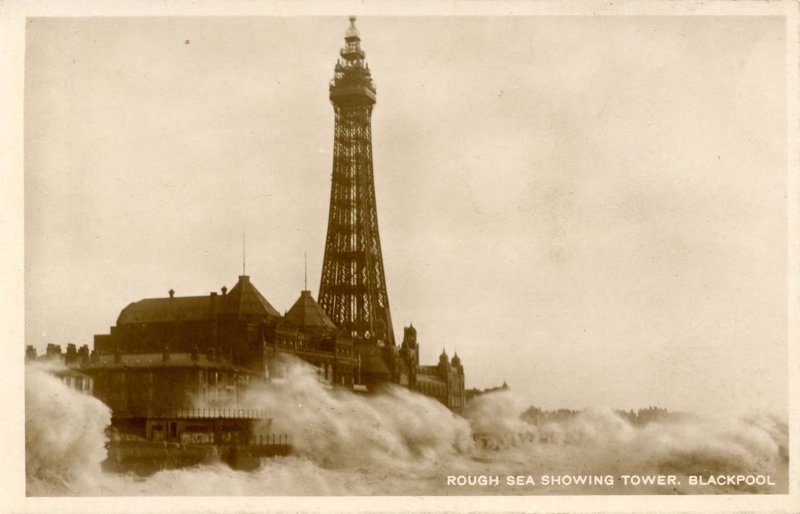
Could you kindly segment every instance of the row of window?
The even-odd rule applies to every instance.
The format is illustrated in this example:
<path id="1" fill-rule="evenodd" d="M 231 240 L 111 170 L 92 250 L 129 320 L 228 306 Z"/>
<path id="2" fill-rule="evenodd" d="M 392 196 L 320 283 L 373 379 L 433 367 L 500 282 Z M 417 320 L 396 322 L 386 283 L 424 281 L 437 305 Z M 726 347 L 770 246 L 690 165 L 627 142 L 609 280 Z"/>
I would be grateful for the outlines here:
<path id="1" fill-rule="evenodd" d="M 292 348 L 296 350 L 305 350 L 318 351 L 328 353 L 332 353 L 330 348 L 332 345 L 335 353 L 341 355 L 352 355 L 353 353 L 352 347 L 345 345 L 341 345 L 333 344 L 329 341 L 308 343 L 303 339 L 295 340 L 284 338 L 280 338 L 276 340 L 277 346 L 285 348 Z"/>
<path id="2" fill-rule="evenodd" d="M 417 389 L 424 394 L 429 396 L 444 397 L 446 394 L 446 388 L 444 384 L 433 384 L 429 382 L 417 382 Z"/>
<path id="3" fill-rule="evenodd" d="M 93 388 L 93 380 L 89 377 L 84 377 L 64 376 L 60 378 L 64 384 L 71 388 L 84 392 L 91 392 Z"/>

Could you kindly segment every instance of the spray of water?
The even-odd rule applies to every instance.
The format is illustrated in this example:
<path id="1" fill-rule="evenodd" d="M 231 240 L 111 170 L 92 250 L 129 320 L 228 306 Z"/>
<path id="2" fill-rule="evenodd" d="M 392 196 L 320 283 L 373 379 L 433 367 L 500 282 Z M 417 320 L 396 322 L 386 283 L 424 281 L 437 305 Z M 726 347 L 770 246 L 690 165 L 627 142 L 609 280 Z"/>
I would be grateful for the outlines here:
<path id="1" fill-rule="evenodd" d="M 633 493 L 637 494 L 670 493 L 700 494 L 705 493 L 766 492 L 787 492 L 788 446 L 788 426 L 785 420 L 770 414 L 754 414 L 743 416 L 709 416 L 685 415 L 635 426 L 612 411 L 587 409 L 563 420 L 532 425 L 520 420 L 521 405 L 509 391 L 483 396 L 464 413 L 473 426 L 494 434 L 486 446 L 494 451 L 487 459 L 489 472 L 503 474 L 519 472 L 540 475 L 614 475 L 614 486 L 572 488 L 563 486 L 539 487 L 536 492 L 569 494 L 580 493 L 603 494 Z M 756 474 L 769 475 L 776 486 L 738 485 L 690 485 L 688 476 L 740 475 Z M 618 477 L 635 474 L 676 475 L 677 484 L 661 487 L 626 487 Z"/>
<path id="2" fill-rule="evenodd" d="M 448 458 L 473 446 L 468 421 L 453 414 L 439 402 L 399 387 L 391 387 L 382 394 L 368 398 L 345 391 L 333 391 L 323 388 L 311 370 L 301 363 L 297 362 L 289 368 L 286 382 L 277 387 L 251 390 L 244 401 L 272 414 L 276 431 L 289 433 L 300 455 L 329 468 L 384 465 L 393 462 L 400 467 L 415 467 L 428 462 Z"/>
<path id="3" fill-rule="evenodd" d="M 763 414 L 712 418 L 692 416 L 635 427 L 611 411 L 589 410 L 562 421 L 531 424 L 522 418 L 526 406 L 510 392 L 491 393 L 478 398 L 459 417 L 436 401 L 401 388 L 390 388 L 380 395 L 362 396 L 345 391 L 328 389 L 318 381 L 314 370 L 299 362 L 290 368 L 285 383 L 249 390 L 244 400 L 248 407 L 264 409 L 274 418 L 271 430 L 289 434 L 296 451 L 292 457 L 265 460 L 260 469 L 252 472 L 234 471 L 221 463 L 159 472 L 145 478 L 99 471 L 110 413 L 104 405 L 89 396 L 70 390 L 40 367 L 28 367 L 26 381 L 27 482 L 29 495 L 312 495 L 539 494 L 576 494 L 786 492 L 788 424 L 780 418 Z M 617 475 L 628 474 L 676 474 L 681 482 L 678 486 L 626 488 L 617 481 L 613 486 L 558 485 L 514 486 L 504 483 L 507 475 L 553 476 L 591 474 Z M 688 486 L 688 475 L 708 475 L 714 473 L 769 473 L 778 486 Z M 500 486 L 447 486 L 447 476 L 500 476 Z"/>
<path id="4" fill-rule="evenodd" d="M 56 495 L 61 494 L 74 495 L 91 494 L 94 488 L 94 480 L 101 461 L 105 458 L 105 440 L 104 430 L 110 422 L 111 412 L 101 401 L 67 387 L 51 373 L 58 365 L 51 363 L 28 364 L 25 377 L 26 437 L 26 471 L 28 495 Z"/>

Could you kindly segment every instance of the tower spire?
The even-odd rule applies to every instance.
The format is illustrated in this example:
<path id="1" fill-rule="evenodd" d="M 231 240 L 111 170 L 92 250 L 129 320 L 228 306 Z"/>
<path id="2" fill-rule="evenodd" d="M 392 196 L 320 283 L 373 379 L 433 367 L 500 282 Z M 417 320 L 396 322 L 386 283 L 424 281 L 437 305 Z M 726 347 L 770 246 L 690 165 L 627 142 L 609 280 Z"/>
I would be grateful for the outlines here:
<path id="1" fill-rule="evenodd" d="M 304 290 L 308 290 L 307 281 L 307 253 L 304 253 Z"/>
<path id="2" fill-rule="evenodd" d="M 246 277 L 246 235 L 244 231 L 243 230 L 242 237 L 242 264 L 243 268 L 242 275 Z"/>

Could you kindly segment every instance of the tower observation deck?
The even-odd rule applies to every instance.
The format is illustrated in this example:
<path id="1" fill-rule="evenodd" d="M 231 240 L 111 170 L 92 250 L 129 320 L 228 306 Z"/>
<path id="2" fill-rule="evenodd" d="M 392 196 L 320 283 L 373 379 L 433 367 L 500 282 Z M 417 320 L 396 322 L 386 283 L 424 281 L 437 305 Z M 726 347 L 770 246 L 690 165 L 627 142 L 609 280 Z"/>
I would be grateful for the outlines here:
<path id="1" fill-rule="evenodd" d="M 353 339 L 395 345 L 379 236 L 373 169 L 371 130 L 371 114 L 376 101 L 376 89 L 360 43 L 361 39 L 355 24 L 355 17 L 350 17 L 350 26 L 345 33 L 345 45 L 341 50 L 329 88 L 329 97 L 335 113 L 334 148 L 329 217 L 319 296 L 319 304 L 337 325 L 344 328 Z"/>

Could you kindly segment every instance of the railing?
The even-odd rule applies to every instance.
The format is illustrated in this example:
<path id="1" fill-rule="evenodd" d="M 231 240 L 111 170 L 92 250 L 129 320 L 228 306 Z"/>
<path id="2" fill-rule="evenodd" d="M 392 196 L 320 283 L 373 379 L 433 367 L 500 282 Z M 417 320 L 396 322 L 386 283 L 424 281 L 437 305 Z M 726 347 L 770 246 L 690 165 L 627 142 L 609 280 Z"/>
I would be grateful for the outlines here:
<path id="1" fill-rule="evenodd" d="M 278 434 L 272 433 L 270 434 L 261 434 L 251 435 L 249 442 L 250 445 L 259 446 L 264 446 L 289 445 L 289 438 L 288 434 Z"/>
<path id="2" fill-rule="evenodd" d="M 192 409 L 180 409 L 170 413 L 165 416 L 159 416 L 157 417 L 180 418 L 222 418 L 245 419 L 255 419 L 267 417 L 264 411 L 256 409 L 236 408 L 196 408 Z"/>
<path id="3" fill-rule="evenodd" d="M 346 59 L 351 56 L 356 56 L 361 59 L 364 59 L 366 56 L 364 50 L 359 47 L 347 47 L 347 46 L 340 49 L 340 55 Z"/>

